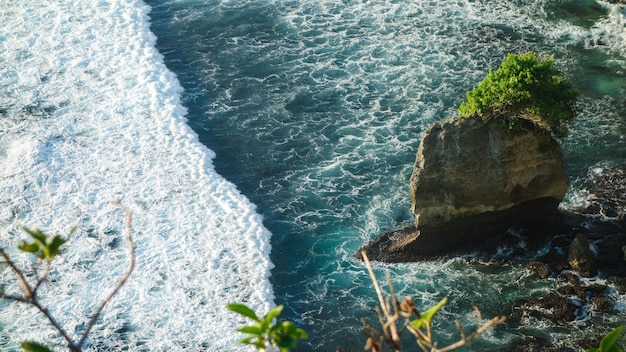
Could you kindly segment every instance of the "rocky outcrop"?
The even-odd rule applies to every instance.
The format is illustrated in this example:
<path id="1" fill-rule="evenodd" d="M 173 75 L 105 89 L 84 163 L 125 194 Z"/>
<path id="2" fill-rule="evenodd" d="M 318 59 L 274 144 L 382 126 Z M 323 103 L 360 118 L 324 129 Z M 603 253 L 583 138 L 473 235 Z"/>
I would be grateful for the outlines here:
<path id="1" fill-rule="evenodd" d="M 532 122 L 519 118 L 511 129 L 506 119 L 493 119 L 486 123 L 476 119 L 460 119 L 454 121 L 435 124 L 423 133 L 410 183 L 413 212 L 416 216 L 417 227 L 432 227 L 448 223 L 452 220 L 475 215 L 506 210 L 530 201 L 542 199 L 553 199 L 542 203 L 551 208 L 545 210 L 553 213 L 565 194 L 569 182 L 562 165 L 562 155 L 560 147 L 548 131 L 534 126 Z"/>
<path id="2" fill-rule="evenodd" d="M 598 273 L 598 269 L 593 254 L 590 249 L 589 243 L 585 235 L 579 234 L 574 239 L 568 249 L 568 262 L 573 270 L 574 270 L 584 277 L 595 277 Z"/>
<path id="3" fill-rule="evenodd" d="M 361 257 L 360 252 L 365 251 L 370 260 L 386 262 L 408 262 L 433 259 L 476 251 L 491 252 L 504 245 L 510 245 L 511 240 L 520 241 L 521 237 L 510 235 L 507 230 L 511 228 L 523 228 L 526 233 L 532 234 L 532 238 L 524 238 L 524 242 L 540 241 L 559 232 L 562 225 L 560 213 L 546 214 L 544 209 L 556 209 L 558 202 L 548 198 L 543 198 L 538 200 L 526 202 L 505 210 L 488 212 L 471 216 L 454 219 L 444 224 L 436 226 L 411 226 L 385 233 L 359 250 L 356 257 Z"/>
<path id="4" fill-rule="evenodd" d="M 511 144 L 524 159 L 531 155 L 544 155 L 545 163 L 527 161 L 528 167 L 524 168 L 511 152 L 501 154 L 504 165 L 519 165 L 511 169 L 506 178 L 499 176 L 504 185 L 510 185 L 512 179 L 521 180 L 514 195 L 535 194 L 540 198 L 524 201 L 507 209 L 490 211 L 472 215 L 467 213 L 443 223 L 413 225 L 385 233 L 358 250 L 356 256 L 365 250 L 370 260 L 389 262 L 406 262 L 429 260 L 474 252 L 484 254 L 488 257 L 503 248 L 518 248 L 509 255 L 516 257 L 524 252 L 551 249 L 529 268 L 540 277 L 553 277 L 563 270 L 573 270 L 593 276 L 595 272 L 592 267 L 588 271 L 579 265 L 583 259 L 568 260 L 568 251 L 576 236 L 581 234 L 594 244 L 593 258 L 597 269 L 605 276 L 626 277 L 626 178 L 626 170 L 605 171 L 589 178 L 588 182 L 582 185 L 589 197 L 584 208 L 559 210 L 558 206 L 567 185 L 567 181 L 560 165 L 561 153 L 556 143 L 547 133 L 524 124 L 516 130 L 510 130 L 506 124 L 492 122 L 491 126 L 481 126 L 475 121 L 470 122 L 460 121 L 435 125 L 428 131 L 436 134 L 423 135 L 426 140 L 437 134 L 440 149 L 431 152 L 445 159 L 444 150 L 462 150 L 472 155 L 465 155 L 468 161 L 478 154 L 497 155 L 492 152 L 505 147 L 487 148 L 494 145 L 503 146 Z M 466 124 L 473 129 L 486 129 L 488 138 L 476 141 L 483 149 L 451 142 L 462 138 L 452 139 L 446 135 Z M 457 177 L 451 179 L 450 174 L 441 173 L 441 178 L 448 177 L 448 182 L 471 183 L 473 179 L 489 192 L 483 181 L 488 178 L 495 185 L 496 178 L 479 169 L 464 178 L 461 172 L 456 172 Z M 424 149 L 428 145 L 422 145 L 415 168 L 448 163 L 424 155 Z M 430 179 L 429 183 L 445 189 L 430 189 L 430 195 L 440 194 L 445 205 L 445 195 L 460 186 L 454 185 L 446 189 L 440 180 Z M 411 181 L 416 182 L 416 177 L 423 177 L 429 173 L 416 170 Z M 518 140 L 533 139 L 534 143 L 524 143 L 530 149 L 524 149 Z M 548 150 L 558 161 L 550 163 Z M 431 209 L 437 209 L 437 203 L 431 199 Z M 494 167 L 488 167 L 494 174 L 500 172 Z M 455 207 L 443 207 L 453 209 L 456 215 L 461 213 Z M 501 134 L 510 134 L 509 143 Z M 541 187 L 544 191 L 532 190 L 534 186 Z M 418 193 L 426 190 L 413 186 Z M 497 144 L 493 142 L 504 138 L 504 142 Z M 544 170 L 554 170 L 554 176 L 550 173 Z M 506 162 L 512 158 L 518 161 Z M 529 177 L 532 171 L 536 177 Z M 456 132 L 459 137 L 464 133 Z M 484 205 L 473 208 L 481 209 Z"/>
<path id="5" fill-rule="evenodd" d="M 562 226 L 561 214 L 557 209 L 568 187 L 569 181 L 562 165 L 562 153 L 559 145 L 549 132 L 524 119 L 517 119 L 512 127 L 505 118 L 486 121 L 470 118 L 435 124 L 423 133 L 410 183 L 411 194 L 413 202 L 412 209 L 416 217 L 416 226 L 386 233 L 360 250 L 365 250 L 371 260 L 394 262 L 404 262 L 450 255 L 459 252 L 499 245 L 498 236 L 502 237 L 510 228 L 520 228 L 536 237 L 553 235 L 558 227 Z"/>

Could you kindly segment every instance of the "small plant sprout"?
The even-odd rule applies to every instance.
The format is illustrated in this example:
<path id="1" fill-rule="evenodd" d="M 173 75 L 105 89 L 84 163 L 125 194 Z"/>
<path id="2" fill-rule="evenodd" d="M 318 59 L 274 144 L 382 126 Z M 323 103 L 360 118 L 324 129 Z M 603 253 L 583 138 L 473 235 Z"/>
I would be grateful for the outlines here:
<path id="1" fill-rule="evenodd" d="M 368 338 L 365 346 L 365 350 L 376 352 L 391 350 L 397 352 L 402 351 L 401 335 L 407 331 L 412 334 L 421 350 L 425 352 L 445 352 L 457 349 L 477 338 L 488 329 L 505 321 L 505 316 L 495 317 L 483 323 L 479 310 L 475 307 L 478 321 L 478 328 L 472 333 L 467 335 L 458 321 L 456 322 L 461 338 L 456 342 L 447 346 L 439 348 L 433 338 L 432 325 L 433 318 L 447 304 L 447 297 L 442 298 L 435 306 L 420 313 L 409 296 L 399 303 L 390 278 L 388 276 L 388 284 L 390 292 L 390 297 L 384 297 L 366 253 L 362 251 L 362 256 L 371 278 L 380 304 L 376 309 L 381 328 L 378 328 L 363 318 L 365 328 L 363 332 Z"/>
<path id="2" fill-rule="evenodd" d="M 308 338 L 307 334 L 303 329 L 299 328 L 291 321 L 279 321 L 275 319 L 281 314 L 283 308 L 282 304 L 273 308 L 264 316 L 258 317 L 255 312 L 244 304 L 232 303 L 225 306 L 229 310 L 252 320 L 252 323 L 236 330 L 248 335 L 240 341 L 240 343 L 253 346 L 258 350 L 270 352 L 274 352 L 277 348 L 281 352 L 287 352 L 297 348 L 298 340 Z"/>
<path id="3" fill-rule="evenodd" d="M 67 240 L 57 235 L 52 236 L 48 235 L 36 228 L 30 228 L 20 225 L 21 229 L 30 236 L 30 240 L 23 240 L 19 242 L 18 249 L 35 256 L 38 262 L 32 269 L 32 273 L 19 267 L 9 256 L 4 249 L 0 247 L 0 263 L 6 264 L 15 275 L 21 287 L 21 293 L 9 294 L 0 289 L 0 299 L 18 302 L 34 307 L 43 314 L 65 342 L 65 346 L 72 352 L 81 352 L 91 330 L 95 324 L 104 308 L 129 278 L 134 268 L 135 262 L 135 248 L 131 233 L 132 213 L 128 211 L 118 202 L 112 203 L 121 208 L 126 216 L 127 239 L 130 249 L 129 267 L 118 283 L 104 299 L 92 315 L 84 330 L 78 339 L 74 339 L 71 334 L 67 332 L 46 306 L 44 306 L 38 295 L 39 288 L 47 281 L 53 260 L 61 253 L 62 247 Z M 21 348 L 27 352 L 52 352 L 50 348 L 40 343 L 31 341 L 21 342 Z M 30 283 L 27 277 L 35 277 L 35 283 Z M 69 232 L 70 236 L 77 228 L 73 228 Z M 42 273 L 41 269 L 42 264 L 44 268 Z"/>
<path id="4" fill-rule="evenodd" d="M 599 347 L 597 348 L 588 349 L 586 352 L 622 352 L 623 348 L 617 344 L 617 340 L 621 334 L 625 326 L 622 325 L 613 330 L 605 336 L 602 339 Z"/>

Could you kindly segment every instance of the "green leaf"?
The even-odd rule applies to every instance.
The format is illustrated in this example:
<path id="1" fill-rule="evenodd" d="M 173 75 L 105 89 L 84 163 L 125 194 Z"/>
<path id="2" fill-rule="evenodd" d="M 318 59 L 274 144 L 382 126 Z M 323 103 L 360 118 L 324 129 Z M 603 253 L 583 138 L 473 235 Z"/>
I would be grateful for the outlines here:
<path id="1" fill-rule="evenodd" d="M 438 303 L 438 304 L 421 314 L 422 319 L 426 319 L 427 321 L 432 322 L 433 317 L 440 311 L 447 302 L 447 297 L 443 297 Z"/>
<path id="2" fill-rule="evenodd" d="M 22 229 L 30 235 L 35 241 L 40 243 L 41 244 L 45 244 L 47 236 L 46 234 L 42 233 L 39 229 L 35 228 L 30 229 L 26 227 L 22 227 Z"/>
<path id="3" fill-rule="evenodd" d="M 283 305 L 280 305 L 275 307 L 268 312 L 264 318 L 264 320 L 267 319 L 271 322 L 272 320 L 280 315 L 283 309 Z"/>
<path id="4" fill-rule="evenodd" d="M 53 352 L 52 350 L 45 346 L 37 343 L 31 342 L 22 342 L 21 345 L 22 349 L 27 352 Z"/>
<path id="5" fill-rule="evenodd" d="M 294 349 L 297 347 L 297 338 L 294 336 L 289 335 L 285 335 L 280 337 L 276 340 L 276 344 L 281 348 Z"/>
<path id="6" fill-rule="evenodd" d="M 263 317 L 263 318 L 260 322 L 260 328 L 264 331 L 271 331 L 270 327 L 272 320 L 268 318 L 270 317 L 267 315 Z"/>
<path id="7" fill-rule="evenodd" d="M 22 229 L 32 237 L 34 241 L 32 244 L 22 240 L 18 245 L 19 249 L 25 252 L 36 254 L 41 259 L 51 259 L 59 253 L 60 246 L 65 243 L 65 240 L 59 236 L 55 236 L 51 238 L 36 228 L 30 229 L 21 225 Z"/>
<path id="8" fill-rule="evenodd" d="M 226 306 L 227 309 L 234 312 L 258 322 L 260 321 L 255 312 L 244 304 L 235 303 L 231 303 Z"/>
<path id="9" fill-rule="evenodd" d="M 420 318 L 411 322 L 410 324 L 413 328 L 418 329 L 422 328 L 425 324 L 431 324 L 434 317 L 442 308 L 447 302 L 447 297 L 445 297 L 439 301 L 438 304 L 432 307 L 426 311 L 420 314 Z"/>
<path id="10" fill-rule="evenodd" d="M 305 330 L 301 329 L 302 328 L 297 328 L 296 332 L 296 336 L 300 339 L 308 339 L 308 335 Z"/>
<path id="11" fill-rule="evenodd" d="M 260 341 L 257 341 L 257 342 L 253 344 L 258 350 L 265 350 L 266 348 L 266 344 L 264 340 Z"/>
<path id="12" fill-rule="evenodd" d="M 619 345 L 615 344 L 613 346 L 612 344 L 606 352 L 623 352 L 623 350 Z M 604 352 L 603 350 L 602 352 Z"/>
<path id="13" fill-rule="evenodd" d="M 35 253 L 39 252 L 39 245 L 38 245 L 35 243 L 28 243 L 24 241 L 20 241 L 18 245 L 18 249 L 19 249 L 22 251 L 29 253 Z"/>
<path id="14" fill-rule="evenodd" d="M 296 333 L 296 326 L 293 322 L 289 321 L 282 321 L 280 325 L 281 329 L 285 335 L 286 334 L 292 335 Z"/>
<path id="15" fill-rule="evenodd" d="M 427 321 L 424 319 L 420 319 L 417 319 L 410 322 L 410 326 L 414 328 L 415 329 L 420 329 L 424 326 L 426 325 Z"/>
<path id="16" fill-rule="evenodd" d="M 270 328 L 272 322 L 275 318 L 279 316 L 282 311 L 283 307 L 284 306 L 280 305 L 272 309 L 262 318 L 261 323 L 261 328 L 265 331 L 273 332 L 275 329 L 279 324 L 277 324 L 272 328 Z"/>
<path id="17" fill-rule="evenodd" d="M 257 350 L 265 350 L 265 344 L 266 346 L 265 340 L 259 339 L 255 336 L 251 337 L 247 337 L 239 341 L 240 344 L 249 345 L 255 346 Z"/>
<path id="18" fill-rule="evenodd" d="M 256 346 L 261 345 L 265 345 L 264 339 L 262 339 L 257 336 L 248 336 L 238 342 L 241 344 L 252 345 Z"/>
<path id="19" fill-rule="evenodd" d="M 251 334 L 255 335 L 262 336 L 264 332 L 258 325 L 252 325 L 248 326 L 245 326 L 236 330 L 237 331 L 244 333 Z"/>
<path id="20" fill-rule="evenodd" d="M 48 247 L 48 252 L 49 258 L 51 258 L 57 255 L 58 255 L 60 246 L 64 244 L 66 240 L 58 236 L 55 236 L 49 244 Z"/>
<path id="21" fill-rule="evenodd" d="M 619 327 L 615 329 L 606 335 L 601 341 L 599 349 L 603 352 L 608 352 L 612 346 L 615 346 L 615 343 L 621 334 L 624 327 L 625 326 L 619 326 Z"/>

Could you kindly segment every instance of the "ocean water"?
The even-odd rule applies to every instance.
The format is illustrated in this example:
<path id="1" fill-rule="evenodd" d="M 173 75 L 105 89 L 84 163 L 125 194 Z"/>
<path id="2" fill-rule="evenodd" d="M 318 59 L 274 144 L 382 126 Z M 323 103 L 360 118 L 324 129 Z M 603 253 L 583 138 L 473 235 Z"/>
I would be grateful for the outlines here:
<path id="1" fill-rule="evenodd" d="M 361 317 L 374 321 L 375 295 L 363 264 L 352 257 L 358 248 L 384 232 L 411 224 L 408 184 L 421 132 L 432 123 L 452 117 L 465 94 L 510 52 L 536 51 L 550 56 L 582 93 L 579 113 L 562 145 L 572 186 L 562 207 L 574 207 L 585 202 L 584 182 L 594 173 L 621 168 L 626 164 L 626 35 L 624 7 L 588 1 L 461 0 L 457 1 L 151 0 L 67 1 L 45 2 L 0 0 L 0 88 L 1 244 L 10 249 L 23 237 L 13 221 L 60 233 L 79 226 L 53 272 L 58 281 L 44 288 L 43 297 L 60 301 L 54 308 L 70 331 L 79 333 L 95 305 L 94 296 L 104 296 L 128 263 L 122 213 L 108 203 L 119 198 L 135 215 L 133 226 L 138 248 L 138 266 L 131 280 L 108 308 L 91 336 L 89 350 L 247 350 L 234 344 L 241 336 L 232 330 L 242 322 L 223 308 L 230 301 L 245 302 L 262 312 L 274 304 L 285 304 L 285 314 L 312 335 L 300 351 L 362 350 Z M 472 327 L 474 304 L 486 315 L 514 314 L 513 305 L 526 297 L 536 297 L 559 285 L 559 281 L 538 282 L 525 270 L 525 263 L 542 253 L 528 253 L 524 258 L 495 265 L 473 257 L 410 264 L 374 266 L 381 279 L 390 272 L 400 296 L 411 295 L 419 306 L 430 306 L 446 295 L 450 298 L 437 323 L 441 345 L 458 339 L 454 319 Z M 470 346 L 470 350 L 505 350 L 530 335 L 543 337 L 558 345 L 626 321 L 626 297 L 615 292 L 616 313 L 608 317 L 589 313 L 568 326 L 549 327 L 531 319 L 498 327 Z M 6 301 L 0 305 L 1 348 L 15 351 L 20 340 L 40 338 L 43 324 L 37 313 Z M 21 266 L 31 264 L 12 249 Z M 7 269 L 1 278 L 11 284 Z"/>
<path id="2" fill-rule="evenodd" d="M 108 294 L 128 265 L 128 246 L 124 239 L 124 214 L 109 202 L 119 200 L 135 214 L 132 226 L 137 249 L 137 263 L 132 278 L 104 312 L 92 335 L 88 351 L 131 350 L 135 351 L 230 350 L 239 337 L 232 330 L 240 323 L 223 309 L 225 302 L 242 301 L 261 311 L 273 305 L 273 291 L 268 279 L 270 267 L 270 236 L 253 204 L 232 184 L 216 173 L 211 160 L 215 154 L 201 144 L 186 122 L 186 110 L 180 100 L 182 89 L 174 74 L 167 69 L 155 47 L 156 38 L 150 31 L 147 5 L 136 0 L 72 1 L 0 1 L 0 138 L 1 182 L 0 208 L 1 244 L 23 269 L 35 264 L 15 249 L 19 239 L 26 239 L 14 221 L 66 236 L 71 226 L 78 226 L 50 274 L 54 282 L 41 288 L 41 296 L 70 334 L 79 335 L 100 301 Z M 22 339 L 60 343 L 38 312 L 15 303 L 0 302 L 0 351 L 17 351 Z M 9 270 L 2 270 L 3 289 L 13 293 L 18 286 Z"/>

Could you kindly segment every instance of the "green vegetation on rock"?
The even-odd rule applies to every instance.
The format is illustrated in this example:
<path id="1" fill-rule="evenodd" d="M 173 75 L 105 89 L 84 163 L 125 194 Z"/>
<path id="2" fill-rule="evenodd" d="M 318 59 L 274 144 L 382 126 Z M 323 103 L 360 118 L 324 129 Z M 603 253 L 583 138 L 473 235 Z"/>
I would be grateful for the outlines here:
<path id="1" fill-rule="evenodd" d="M 502 117 L 508 119 L 512 122 L 517 118 L 529 119 L 539 126 L 548 129 L 557 136 L 563 136 L 566 132 L 565 123 L 577 114 L 574 107 L 578 94 L 569 82 L 554 65 L 554 57 L 543 60 L 534 52 L 520 54 L 509 54 L 498 70 L 490 71 L 484 80 L 475 88 L 466 94 L 466 100 L 458 108 L 459 118 L 479 117 L 486 121 L 495 118 Z"/>

